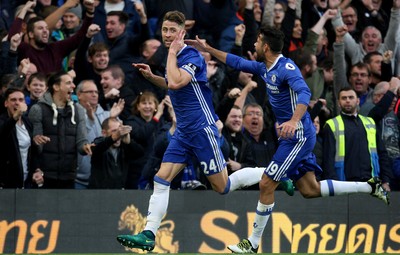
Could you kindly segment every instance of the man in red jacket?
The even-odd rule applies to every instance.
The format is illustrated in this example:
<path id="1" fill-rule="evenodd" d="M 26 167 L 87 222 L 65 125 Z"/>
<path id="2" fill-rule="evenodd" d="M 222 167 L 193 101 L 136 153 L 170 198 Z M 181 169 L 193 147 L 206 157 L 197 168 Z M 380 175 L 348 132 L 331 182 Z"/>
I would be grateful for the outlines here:
<path id="1" fill-rule="evenodd" d="M 86 11 L 86 16 L 80 29 L 72 36 L 64 40 L 58 41 L 53 43 L 49 43 L 50 32 L 47 24 L 41 17 L 35 17 L 30 19 L 27 26 L 27 34 L 29 39 L 29 43 L 21 42 L 17 50 L 19 59 L 29 58 L 31 62 L 37 66 L 39 72 L 47 74 L 58 71 L 62 68 L 62 60 L 74 50 L 77 49 L 80 43 L 84 38 L 89 27 L 93 19 L 94 8 L 95 8 L 94 4 L 90 1 L 85 0 L 84 4 Z M 33 7 L 29 0 L 28 2 L 12 25 L 9 34 L 9 39 L 15 34 L 21 32 L 21 26 L 26 12 Z"/>

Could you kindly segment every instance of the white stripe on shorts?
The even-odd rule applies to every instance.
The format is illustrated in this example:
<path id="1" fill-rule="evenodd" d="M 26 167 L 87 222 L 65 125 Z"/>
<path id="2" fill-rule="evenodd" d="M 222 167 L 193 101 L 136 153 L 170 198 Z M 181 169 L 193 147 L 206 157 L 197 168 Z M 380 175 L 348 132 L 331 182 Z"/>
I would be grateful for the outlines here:
<path id="1" fill-rule="evenodd" d="M 217 141 L 215 138 L 214 133 L 210 126 L 209 126 L 205 128 L 204 129 L 208 137 L 213 149 L 213 153 L 216 160 L 216 162 L 215 162 L 218 168 L 218 172 L 222 171 L 224 168 L 224 160 L 219 152 L 219 146 Z"/>
<path id="2" fill-rule="evenodd" d="M 280 180 L 282 177 L 287 171 L 287 170 L 290 166 L 304 145 L 307 139 L 308 138 L 304 137 L 300 139 L 299 140 L 291 151 L 286 159 L 283 163 L 278 170 L 276 176 L 275 174 L 274 180 L 276 177 L 276 181 Z"/>

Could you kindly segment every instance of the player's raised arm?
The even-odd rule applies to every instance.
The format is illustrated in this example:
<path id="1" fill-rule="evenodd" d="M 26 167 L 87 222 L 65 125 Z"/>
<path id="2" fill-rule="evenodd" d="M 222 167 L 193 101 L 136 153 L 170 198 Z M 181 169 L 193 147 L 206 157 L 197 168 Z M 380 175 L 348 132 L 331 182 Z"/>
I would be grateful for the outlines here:
<path id="1" fill-rule="evenodd" d="M 205 39 L 201 39 L 197 36 L 196 35 L 196 40 L 186 40 L 184 41 L 185 43 L 194 47 L 200 51 L 206 52 L 210 52 L 209 53 L 220 61 L 224 63 L 226 63 L 227 53 L 212 47 L 208 44 L 207 44 Z"/>
<path id="2" fill-rule="evenodd" d="M 177 55 L 180 50 L 184 47 L 184 41 L 183 39 L 185 35 L 185 30 L 181 29 L 175 38 L 170 45 L 168 54 L 166 70 L 167 74 L 168 84 L 168 88 L 174 90 L 179 89 L 189 84 L 192 77 L 188 72 L 178 67 L 177 62 Z"/>

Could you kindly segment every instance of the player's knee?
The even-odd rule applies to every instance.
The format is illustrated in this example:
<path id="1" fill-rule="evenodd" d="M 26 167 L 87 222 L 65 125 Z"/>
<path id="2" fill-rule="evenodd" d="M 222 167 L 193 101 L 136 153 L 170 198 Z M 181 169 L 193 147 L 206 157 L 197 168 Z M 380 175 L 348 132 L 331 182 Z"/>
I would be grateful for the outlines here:
<path id="1" fill-rule="evenodd" d="M 229 177 L 225 185 L 225 187 L 221 186 L 214 186 L 213 184 L 213 190 L 217 192 L 222 195 L 228 194 L 230 192 L 231 184 Z"/>
<path id="2" fill-rule="evenodd" d="M 221 195 L 225 195 L 229 193 L 229 190 L 221 189 L 214 189 L 215 191 Z"/>
<path id="3" fill-rule="evenodd" d="M 225 186 L 225 188 L 214 186 L 212 184 L 212 189 L 216 192 L 222 195 L 228 194 L 229 192 L 229 188 L 228 190 Z"/>
<path id="4" fill-rule="evenodd" d="M 297 181 L 296 186 L 303 197 L 307 199 L 319 197 L 321 196 L 320 186 L 319 182 L 316 181 L 314 176 L 314 178 L 301 178 L 301 179 Z"/>
<path id="5" fill-rule="evenodd" d="M 305 198 L 308 199 L 310 199 L 314 198 L 319 197 L 319 191 L 318 191 L 314 189 L 309 189 L 303 190 L 305 189 L 301 190 L 300 191 L 301 195 Z"/>
<path id="6" fill-rule="evenodd" d="M 302 196 L 307 199 L 309 199 L 313 198 L 312 193 L 305 192 L 301 192 Z"/>
<path id="7" fill-rule="evenodd" d="M 168 187 L 172 184 L 171 183 L 163 178 L 162 178 L 157 175 L 156 174 L 153 178 L 154 183 L 162 184 L 163 185 Z"/>
<path id="8" fill-rule="evenodd" d="M 264 178 L 260 181 L 259 186 L 259 188 L 262 193 L 265 194 L 272 194 L 276 188 L 276 186 L 275 185 L 271 185 L 273 184 L 271 180 L 267 180 Z"/>
<path id="9" fill-rule="evenodd" d="M 276 189 L 279 184 L 280 183 L 273 180 L 273 179 L 268 176 L 264 174 L 263 175 L 261 181 L 260 179 L 259 186 L 260 190 L 264 190 L 264 191 L 273 193 L 275 189 Z"/>

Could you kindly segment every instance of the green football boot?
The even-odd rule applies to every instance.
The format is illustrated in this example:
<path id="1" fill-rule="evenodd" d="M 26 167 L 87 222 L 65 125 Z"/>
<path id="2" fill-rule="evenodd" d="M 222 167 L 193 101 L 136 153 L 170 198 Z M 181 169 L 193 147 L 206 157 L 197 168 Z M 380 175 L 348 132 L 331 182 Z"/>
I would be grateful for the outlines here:
<path id="1" fill-rule="evenodd" d="M 152 251 L 154 249 L 155 245 L 155 239 L 154 235 L 151 231 L 147 230 L 144 231 L 136 235 L 120 235 L 117 237 L 117 241 L 122 245 L 129 248 L 136 248 L 148 251 Z"/>
<path id="2" fill-rule="evenodd" d="M 281 179 L 279 186 L 280 184 L 280 186 L 289 196 L 293 196 L 294 194 L 294 187 L 293 183 L 291 179 L 289 179 L 284 181 L 282 180 Z"/>

